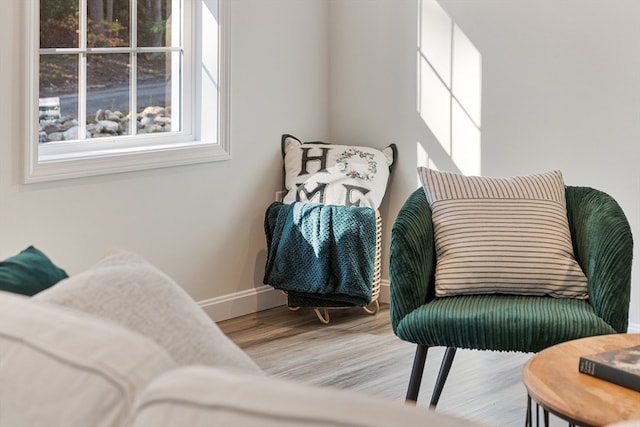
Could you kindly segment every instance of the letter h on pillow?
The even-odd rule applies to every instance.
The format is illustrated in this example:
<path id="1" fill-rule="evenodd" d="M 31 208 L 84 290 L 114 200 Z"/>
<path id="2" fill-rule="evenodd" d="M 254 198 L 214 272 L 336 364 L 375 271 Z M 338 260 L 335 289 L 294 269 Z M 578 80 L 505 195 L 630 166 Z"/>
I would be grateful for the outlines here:
<path id="1" fill-rule="evenodd" d="M 286 204 L 301 201 L 335 205 L 370 207 L 376 210 L 380 205 L 386 190 L 391 168 L 395 160 L 396 152 L 395 144 L 390 145 L 381 150 L 359 146 L 334 145 L 322 142 L 302 142 L 293 136 L 286 134 L 281 137 L 284 166 L 286 195 L 283 200 Z"/>

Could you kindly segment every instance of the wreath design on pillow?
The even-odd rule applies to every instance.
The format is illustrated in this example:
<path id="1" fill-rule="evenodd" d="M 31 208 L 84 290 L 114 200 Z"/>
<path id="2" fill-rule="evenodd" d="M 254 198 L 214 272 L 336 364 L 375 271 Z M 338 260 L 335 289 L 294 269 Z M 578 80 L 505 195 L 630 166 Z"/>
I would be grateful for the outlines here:
<path id="1" fill-rule="evenodd" d="M 283 134 L 281 140 L 281 149 L 284 165 L 284 186 L 287 192 L 282 201 L 286 204 L 298 201 L 318 200 L 319 194 L 323 203 L 335 205 L 357 205 L 378 209 L 384 196 L 390 176 L 391 169 L 396 160 L 396 148 L 394 143 L 380 150 L 367 146 L 361 146 L 350 144 L 338 145 L 320 141 L 303 142 L 291 134 Z"/>
<path id="2" fill-rule="evenodd" d="M 336 161 L 339 171 L 351 178 L 355 178 L 367 181 L 372 181 L 377 171 L 377 163 L 374 154 L 365 152 L 355 148 L 356 147 L 350 147 L 350 148 L 338 155 Z M 354 169 L 349 169 L 349 159 L 354 156 L 363 159 L 367 162 L 368 166 L 366 173 L 361 173 Z"/>

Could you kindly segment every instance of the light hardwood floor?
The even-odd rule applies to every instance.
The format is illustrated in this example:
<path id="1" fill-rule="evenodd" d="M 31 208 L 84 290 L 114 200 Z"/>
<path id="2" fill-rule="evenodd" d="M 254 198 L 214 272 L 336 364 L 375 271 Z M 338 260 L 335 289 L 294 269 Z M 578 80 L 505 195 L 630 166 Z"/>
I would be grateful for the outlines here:
<path id="1" fill-rule="evenodd" d="M 331 322 L 326 325 L 320 323 L 312 309 L 306 307 L 293 312 L 284 306 L 221 322 L 219 326 L 235 342 L 248 353 L 265 372 L 273 376 L 295 380 L 303 383 L 343 388 L 403 401 L 411 369 L 415 346 L 397 339 L 391 329 L 387 304 L 382 304 L 379 314 L 369 315 L 359 308 L 330 310 Z M 497 426 L 524 426 L 526 412 L 526 391 L 521 381 L 521 368 L 532 354 L 458 350 L 453 366 L 439 403 L 437 410 Z M 433 348 L 429 350 L 418 404 L 427 406 L 445 349 Z M 566 426 L 567 423 L 551 416 L 551 427 Z"/>

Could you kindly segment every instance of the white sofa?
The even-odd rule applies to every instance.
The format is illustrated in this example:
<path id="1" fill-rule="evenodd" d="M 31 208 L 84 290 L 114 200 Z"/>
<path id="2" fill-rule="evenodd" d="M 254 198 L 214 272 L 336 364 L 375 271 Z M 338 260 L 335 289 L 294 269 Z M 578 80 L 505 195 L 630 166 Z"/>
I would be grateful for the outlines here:
<path id="1" fill-rule="evenodd" d="M 229 340 L 184 291 L 167 276 L 136 254 L 119 252 L 104 258 L 87 271 L 64 280 L 31 298 L 0 291 L 0 427 L 79 427 L 120 426 L 145 427 L 277 426 L 374 426 L 411 425 L 448 427 L 477 425 L 470 422 L 392 400 L 336 389 L 300 384 L 266 376 L 242 350 Z"/>

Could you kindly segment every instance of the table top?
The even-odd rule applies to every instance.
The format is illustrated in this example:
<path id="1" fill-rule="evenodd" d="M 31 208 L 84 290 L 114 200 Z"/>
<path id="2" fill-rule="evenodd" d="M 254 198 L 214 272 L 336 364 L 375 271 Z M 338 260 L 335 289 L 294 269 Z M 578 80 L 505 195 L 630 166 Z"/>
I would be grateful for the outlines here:
<path id="1" fill-rule="evenodd" d="M 585 338 L 562 343 L 543 350 L 532 357 L 525 365 L 522 372 L 524 384 L 530 396 L 549 411 L 573 421 L 580 425 L 601 426 L 626 420 L 640 419 L 640 392 L 635 391 L 579 372 L 579 357 L 632 346 L 640 345 L 640 334 L 612 334 Z"/>

